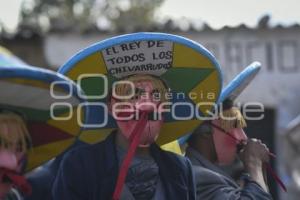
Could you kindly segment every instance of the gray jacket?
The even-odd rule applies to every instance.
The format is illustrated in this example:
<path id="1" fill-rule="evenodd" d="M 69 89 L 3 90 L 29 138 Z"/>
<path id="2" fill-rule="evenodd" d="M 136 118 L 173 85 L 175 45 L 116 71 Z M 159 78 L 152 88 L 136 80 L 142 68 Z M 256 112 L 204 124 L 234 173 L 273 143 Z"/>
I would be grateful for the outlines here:
<path id="1" fill-rule="evenodd" d="M 247 178 L 245 182 L 245 186 L 242 188 L 228 175 L 222 170 L 218 167 L 206 159 L 199 153 L 192 148 L 188 147 L 186 151 L 186 157 L 188 157 L 192 163 L 195 176 L 196 187 L 197 199 L 214 200 L 270 200 L 272 199 L 271 195 L 263 190 L 255 181 L 251 180 L 251 178 Z"/>

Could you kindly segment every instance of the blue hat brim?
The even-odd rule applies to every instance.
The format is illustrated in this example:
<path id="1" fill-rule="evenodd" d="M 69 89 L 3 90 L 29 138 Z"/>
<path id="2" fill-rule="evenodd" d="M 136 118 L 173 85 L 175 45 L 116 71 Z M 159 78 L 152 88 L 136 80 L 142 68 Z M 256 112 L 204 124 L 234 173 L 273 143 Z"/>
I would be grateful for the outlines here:
<path id="1" fill-rule="evenodd" d="M 257 62 L 254 62 L 248 66 L 231 81 L 230 82 L 224 89 L 222 89 L 221 95 L 219 101 L 219 102 L 223 102 L 224 100 L 229 99 L 234 101 L 245 89 L 257 75 L 261 68 L 261 63 Z"/>

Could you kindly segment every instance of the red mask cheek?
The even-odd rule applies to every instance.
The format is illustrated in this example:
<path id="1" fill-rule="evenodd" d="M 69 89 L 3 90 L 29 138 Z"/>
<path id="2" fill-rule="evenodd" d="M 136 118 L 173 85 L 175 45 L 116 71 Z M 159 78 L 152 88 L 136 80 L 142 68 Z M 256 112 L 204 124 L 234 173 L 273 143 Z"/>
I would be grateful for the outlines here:
<path id="1" fill-rule="evenodd" d="M 236 156 L 237 150 L 237 145 L 239 142 L 247 139 L 247 137 L 243 130 L 244 129 L 239 128 L 233 129 L 228 132 L 232 137 L 228 136 L 227 133 L 226 133 L 219 129 L 214 127 L 213 130 L 213 136 L 214 142 L 219 164 L 226 165 L 231 164 L 234 160 Z M 215 125 L 220 127 L 220 124 L 219 120 L 214 120 L 213 122 Z"/>
<path id="2" fill-rule="evenodd" d="M 213 128 L 213 137 L 215 148 L 217 155 L 219 165 L 220 164 L 225 164 L 223 165 L 230 164 L 235 159 L 237 147 L 236 149 L 236 142 L 230 137 L 221 131 L 215 128 Z"/>

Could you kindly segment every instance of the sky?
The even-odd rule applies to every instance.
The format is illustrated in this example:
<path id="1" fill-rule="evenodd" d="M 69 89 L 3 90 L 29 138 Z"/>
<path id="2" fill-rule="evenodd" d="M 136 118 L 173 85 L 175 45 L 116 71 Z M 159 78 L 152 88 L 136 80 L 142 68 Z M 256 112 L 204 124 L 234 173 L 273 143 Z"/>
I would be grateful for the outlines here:
<path id="1" fill-rule="evenodd" d="M 160 9 L 161 16 L 169 16 L 175 19 L 182 19 L 183 17 L 191 19 L 195 21 L 200 21 L 205 22 L 214 28 L 220 28 L 225 25 L 230 26 L 235 26 L 239 24 L 244 23 L 252 27 L 256 25 L 259 18 L 266 14 L 271 14 L 271 22 L 274 26 L 276 24 L 289 25 L 295 23 L 300 23 L 300 1 L 298 0 L 224 0 L 166 0 Z"/>
<path id="2" fill-rule="evenodd" d="M 21 3 L 21 0 L 0 0 L 0 23 L 4 24 L 4 25 L 9 31 L 15 29 L 16 26 L 19 18 L 18 15 Z"/>
<path id="3" fill-rule="evenodd" d="M 159 9 L 157 13 L 157 19 L 162 21 L 168 18 L 174 19 L 178 21 L 180 20 L 189 19 L 196 23 L 200 23 L 205 22 L 215 29 L 221 28 L 224 26 L 234 26 L 243 23 L 251 27 L 256 25 L 259 18 L 266 14 L 271 14 L 271 24 L 275 25 L 277 24 L 288 25 L 296 23 L 300 23 L 300 11 L 299 13 L 300 4 L 300 0 L 220 0 L 166 0 Z M 0 23 L 2 22 L 8 30 L 12 30 L 16 27 L 18 20 L 18 13 L 22 0 L 0 0 Z"/>

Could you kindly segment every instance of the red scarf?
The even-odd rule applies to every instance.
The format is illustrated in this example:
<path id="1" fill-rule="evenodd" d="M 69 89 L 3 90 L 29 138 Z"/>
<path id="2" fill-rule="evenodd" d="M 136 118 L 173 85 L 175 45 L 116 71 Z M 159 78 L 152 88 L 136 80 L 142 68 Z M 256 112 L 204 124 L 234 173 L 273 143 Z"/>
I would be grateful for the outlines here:
<path id="1" fill-rule="evenodd" d="M 128 170 L 130 164 L 140 140 L 141 134 L 145 128 L 147 121 L 148 116 L 148 112 L 141 112 L 141 117 L 132 132 L 129 139 L 130 143 L 130 145 L 127 153 L 125 158 L 122 163 L 118 177 L 117 182 L 114 193 L 113 194 L 113 200 L 119 200 L 124 184 L 125 180 Z"/>
<path id="2" fill-rule="evenodd" d="M 23 192 L 21 193 L 27 194 L 25 195 L 30 195 L 32 191 L 32 189 L 30 185 L 25 178 L 25 177 L 19 174 L 15 171 L 4 168 L 0 168 L 0 179 L 2 182 L 4 178 L 8 178 L 11 183 L 17 188 Z"/>

